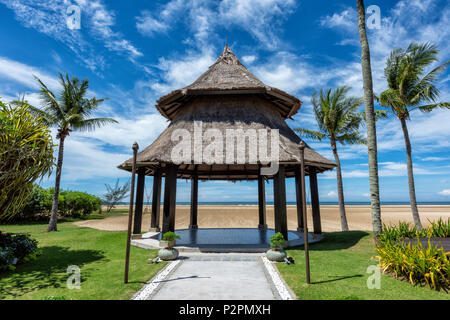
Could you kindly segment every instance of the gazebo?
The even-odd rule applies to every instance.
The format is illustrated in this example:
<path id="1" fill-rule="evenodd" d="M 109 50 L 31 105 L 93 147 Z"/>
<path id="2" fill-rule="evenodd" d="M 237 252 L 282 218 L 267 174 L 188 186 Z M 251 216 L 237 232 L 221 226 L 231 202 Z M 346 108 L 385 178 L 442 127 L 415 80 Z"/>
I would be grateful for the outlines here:
<path id="1" fill-rule="evenodd" d="M 300 138 L 290 129 L 285 120 L 290 119 L 299 111 L 302 101 L 281 90 L 266 85 L 244 67 L 229 47 L 225 46 L 224 50 L 215 63 L 194 82 L 186 87 L 174 91 L 160 98 L 156 105 L 157 110 L 170 121 L 169 125 L 153 143 L 137 154 L 136 162 L 137 182 L 133 234 L 141 234 L 145 176 L 154 176 L 150 231 L 175 231 L 177 179 L 191 179 L 190 229 L 197 229 L 198 197 L 198 181 L 217 180 L 239 181 L 246 180 L 258 180 L 259 229 L 267 229 L 266 218 L 265 182 L 273 179 L 275 232 L 281 232 L 287 240 L 288 236 L 285 178 L 295 178 L 298 225 L 298 231 L 303 231 L 302 193 L 300 179 Z M 335 164 L 322 156 L 306 145 L 304 150 L 305 166 L 305 174 L 309 177 L 314 233 L 321 234 L 321 226 L 317 174 L 334 168 Z M 275 131 L 278 135 L 277 145 L 265 144 L 257 141 L 258 136 L 268 138 Z M 162 177 L 165 177 L 162 227 L 159 226 Z M 264 148 L 267 153 L 277 153 L 277 157 L 264 161 L 257 157 Z M 117 167 L 131 172 L 133 159 L 129 159 Z M 242 144 L 235 147 L 234 141 L 244 141 L 244 150 Z M 277 166 L 278 170 L 271 172 L 268 168 Z M 226 157 L 219 151 L 227 149 Z M 179 146 L 183 139 L 184 149 Z M 228 139 L 230 133 L 235 135 Z M 228 137 L 221 140 L 217 137 Z M 174 150 L 182 151 L 174 154 Z"/>

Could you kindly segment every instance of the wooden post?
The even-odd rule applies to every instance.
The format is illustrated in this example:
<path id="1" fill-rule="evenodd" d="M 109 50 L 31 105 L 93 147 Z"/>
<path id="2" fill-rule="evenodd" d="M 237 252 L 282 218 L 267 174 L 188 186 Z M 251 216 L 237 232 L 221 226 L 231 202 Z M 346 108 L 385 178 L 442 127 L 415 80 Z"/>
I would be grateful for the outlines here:
<path id="1" fill-rule="evenodd" d="M 261 229 L 267 229 L 266 218 L 266 207 L 265 186 L 265 182 L 262 175 L 261 175 L 259 171 L 258 180 L 258 199 L 259 217 L 259 221 L 258 228 Z"/>
<path id="2" fill-rule="evenodd" d="M 175 228 L 175 218 L 176 196 L 177 169 L 177 166 L 173 164 L 168 164 L 165 169 L 165 185 L 164 198 L 163 219 L 162 234 L 170 231 L 174 232 Z"/>
<path id="3" fill-rule="evenodd" d="M 141 235 L 142 216 L 143 212 L 144 189 L 145 183 L 145 172 L 146 168 L 142 167 L 138 169 L 137 170 L 138 175 L 137 179 L 136 200 L 135 210 L 133 234 L 136 235 Z"/>
<path id="4" fill-rule="evenodd" d="M 305 260 L 306 270 L 306 280 L 307 284 L 310 284 L 310 275 L 309 252 L 308 234 L 307 217 L 306 197 L 305 184 L 305 171 L 304 150 L 306 145 L 302 140 L 300 143 L 300 151 L 301 171 L 300 169 L 301 177 L 302 200 L 303 210 L 303 215 L 304 237 Z"/>
<path id="5" fill-rule="evenodd" d="M 295 180 L 296 194 L 297 214 L 298 226 L 297 231 L 302 233 L 304 229 L 303 224 L 303 207 L 302 194 L 301 173 L 301 167 L 296 165 L 295 170 Z"/>
<path id="6" fill-rule="evenodd" d="M 318 189 L 317 176 L 316 172 L 312 171 L 309 176 L 310 183 L 311 199 L 312 214 L 313 218 L 313 223 L 314 233 L 316 234 L 320 234 L 322 233 L 321 226 L 320 207 Z"/>
<path id="7" fill-rule="evenodd" d="M 288 238 L 287 220 L 286 205 L 286 200 L 285 177 L 285 169 L 283 165 L 279 165 L 279 168 L 273 179 L 274 179 L 274 204 L 275 226 L 275 232 L 280 232 L 284 237 L 287 242 Z"/>
<path id="8" fill-rule="evenodd" d="M 191 199 L 190 218 L 190 222 L 189 229 L 197 229 L 198 227 L 197 223 L 198 209 L 198 176 L 197 165 L 194 170 L 194 172 L 191 179 Z"/>
<path id="9" fill-rule="evenodd" d="M 152 205 L 151 220 L 150 230 L 149 231 L 155 232 L 159 232 L 160 230 L 159 226 L 160 218 L 160 209 L 161 193 L 161 189 L 162 175 L 161 168 L 157 168 L 155 171 L 154 175 L 153 186 Z"/>
<path id="10" fill-rule="evenodd" d="M 133 214 L 133 205 L 134 193 L 135 181 L 136 165 L 136 161 L 137 151 L 139 148 L 138 144 L 135 142 L 132 147 L 133 151 L 132 175 L 131 183 L 130 198 L 129 211 L 128 224 L 127 235 L 126 256 L 125 263 L 124 284 L 128 283 L 129 263 L 130 254 L 131 234 Z"/>

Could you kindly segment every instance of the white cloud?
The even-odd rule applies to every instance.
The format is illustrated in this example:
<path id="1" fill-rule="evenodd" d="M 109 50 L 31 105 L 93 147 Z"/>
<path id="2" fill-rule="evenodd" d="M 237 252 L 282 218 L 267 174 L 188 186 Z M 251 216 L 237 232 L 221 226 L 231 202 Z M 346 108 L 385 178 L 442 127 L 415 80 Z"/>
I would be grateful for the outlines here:
<path id="1" fill-rule="evenodd" d="M 175 89 L 178 89 L 187 85 L 194 81 L 197 78 L 213 64 L 216 58 L 214 55 L 212 50 L 206 50 L 199 53 L 197 52 L 190 52 L 185 56 L 179 59 L 170 59 L 160 58 L 157 67 L 161 72 L 162 81 L 154 83 L 149 84 L 150 87 L 158 93 L 163 94 L 167 93 Z M 142 87 L 146 84 L 140 83 Z"/>
<path id="2" fill-rule="evenodd" d="M 437 193 L 440 195 L 446 196 L 450 196 L 450 189 L 445 189 L 439 192 Z"/>
<path id="3" fill-rule="evenodd" d="M 254 62 L 257 58 L 255 55 L 248 55 L 246 56 L 242 56 L 242 61 L 246 62 L 244 63 L 250 64 Z"/>
<path id="4" fill-rule="evenodd" d="M 320 24 L 329 28 L 341 28 L 352 31 L 355 30 L 355 26 L 357 23 L 357 14 L 355 9 L 351 8 L 345 8 L 342 12 L 338 13 L 333 13 L 333 15 L 328 15 L 320 19 Z"/>
<path id="5" fill-rule="evenodd" d="M 172 0 L 163 6 L 156 12 L 142 11 L 140 16 L 135 19 L 137 20 L 136 27 L 140 33 L 147 36 L 152 36 L 158 33 L 162 33 L 167 32 L 175 22 L 182 19 L 188 26 L 193 35 L 193 39 L 186 39 L 186 43 L 191 43 L 199 48 L 209 44 L 214 35 L 217 28 L 228 28 L 237 27 L 247 32 L 260 42 L 267 49 L 276 49 L 281 42 L 277 34 L 281 23 L 286 17 L 294 11 L 295 7 L 295 0 L 220 0 L 222 1 L 192 0 L 185 1 L 177 0 Z"/>
<path id="6" fill-rule="evenodd" d="M 37 89 L 39 86 L 37 81 L 33 77 L 33 75 L 37 76 L 40 79 L 51 89 L 59 88 L 58 80 L 57 78 L 49 75 L 45 72 L 39 69 L 4 57 L 0 57 L 0 78 L 15 81 L 13 82 L 19 83 L 27 87 Z"/>
<path id="7" fill-rule="evenodd" d="M 58 0 L 0 0 L 3 3 L 9 8 L 14 11 L 17 20 L 25 26 L 36 30 L 53 38 L 69 47 L 76 55 L 81 60 L 93 71 L 104 68 L 105 64 L 105 60 L 99 52 L 90 44 L 90 40 L 85 38 L 84 28 L 89 29 L 89 34 L 104 44 L 105 48 L 126 56 L 132 61 L 143 54 L 118 32 L 113 30 L 115 22 L 115 17 L 113 12 L 105 7 L 101 0 L 76 0 L 75 3 L 80 7 L 82 16 L 81 21 L 81 26 L 82 30 L 71 30 L 67 28 L 65 12 L 67 8 L 71 3 L 66 1 Z"/>

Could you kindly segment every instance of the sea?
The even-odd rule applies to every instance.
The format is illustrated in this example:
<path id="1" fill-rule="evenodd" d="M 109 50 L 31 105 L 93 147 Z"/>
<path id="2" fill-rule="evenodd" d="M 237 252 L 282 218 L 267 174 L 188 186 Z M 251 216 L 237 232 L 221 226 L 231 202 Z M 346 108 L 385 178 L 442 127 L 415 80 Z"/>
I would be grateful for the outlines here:
<path id="1" fill-rule="evenodd" d="M 242 201 L 236 202 L 228 201 L 226 202 L 199 202 L 198 205 L 202 206 L 251 206 L 258 205 L 258 201 Z M 446 206 L 450 206 L 450 201 L 442 202 L 425 201 L 423 202 L 418 202 L 418 205 L 423 205 Z M 399 206 L 410 205 L 410 203 L 406 201 L 382 201 L 380 205 L 389 205 L 393 206 L 397 205 Z M 370 202 L 355 202 L 349 201 L 344 203 L 347 206 L 366 206 L 370 205 Z M 340 203 L 336 202 L 320 201 L 320 205 L 337 205 Z M 190 205 L 190 202 L 177 202 L 177 205 Z M 296 205 L 296 202 L 289 202 L 288 200 L 287 205 Z M 267 200 L 266 205 L 273 205 L 273 202 Z M 120 204 L 124 205 L 129 204 L 129 202 L 121 202 Z M 144 202 L 145 205 L 150 205 L 152 202 Z M 311 202 L 307 202 L 308 206 Z M 160 203 L 163 204 L 163 202 Z"/>

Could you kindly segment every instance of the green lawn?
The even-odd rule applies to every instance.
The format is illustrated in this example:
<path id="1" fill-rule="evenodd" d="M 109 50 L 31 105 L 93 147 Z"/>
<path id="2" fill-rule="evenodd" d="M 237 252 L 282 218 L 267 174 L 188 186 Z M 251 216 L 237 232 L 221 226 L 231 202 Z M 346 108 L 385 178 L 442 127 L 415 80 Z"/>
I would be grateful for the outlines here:
<path id="1" fill-rule="evenodd" d="M 352 231 L 348 232 L 325 233 L 325 241 L 310 245 L 311 284 L 307 285 L 305 281 L 305 270 L 303 245 L 286 251 L 295 259 L 295 265 L 276 264 L 281 275 L 300 300 L 307 299 L 415 299 L 439 299 L 450 300 L 450 295 L 442 291 L 436 292 L 425 287 L 413 286 L 407 282 L 395 279 L 388 275 L 381 275 L 381 289 L 368 289 L 366 283 L 368 278 L 371 274 L 365 272 L 370 265 L 376 265 L 376 260 L 371 260 L 375 253 L 372 234 L 367 232 Z"/>
<path id="2" fill-rule="evenodd" d="M 123 284 L 126 237 L 126 232 L 110 232 L 78 227 L 69 222 L 58 223 L 58 231 L 50 233 L 45 232 L 47 224 L 0 225 L 0 229 L 4 232 L 14 232 L 29 233 L 38 240 L 42 254 L 34 261 L 18 266 L 14 272 L 0 273 L 0 299 L 44 299 L 50 297 L 63 297 L 67 299 L 128 299 L 161 269 L 166 263 L 147 264 L 147 259 L 156 257 L 157 250 L 148 250 L 132 247 L 131 252 L 129 284 Z M 68 289 L 66 284 L 69 274 L 65 273 L 69 265 L 78 265 L 81 270 L 81 289 Z"/>

